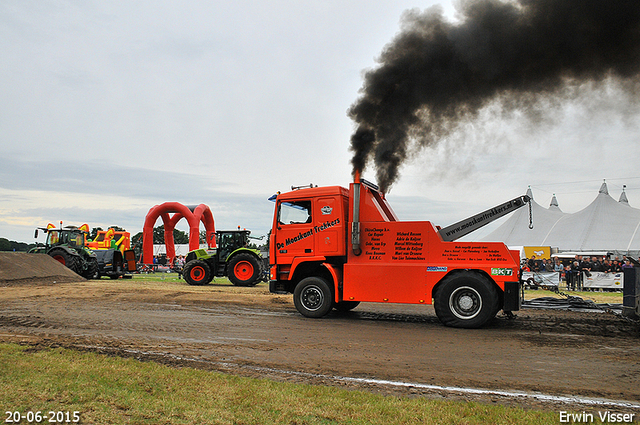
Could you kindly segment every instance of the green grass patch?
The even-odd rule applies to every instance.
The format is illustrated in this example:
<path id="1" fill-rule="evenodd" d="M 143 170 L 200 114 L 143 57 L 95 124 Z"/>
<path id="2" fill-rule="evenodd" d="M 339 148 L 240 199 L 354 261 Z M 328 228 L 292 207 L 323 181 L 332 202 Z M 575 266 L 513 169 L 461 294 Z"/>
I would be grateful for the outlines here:
<path id="1" fill-rule="evenodd" d="M 173 368 L 159 364 L 64 349 L 35 350 L 14 344 L 0 344 L 0 402 L 3 411 L 35 412 L 62 411 L 80 411 L 81 423 L 179 424 L 407 424 L 412 423 L 435 424 L 542 424 L 558 422 L 558 413 L 468 402 L 438 401 L 421 398 L 403 398 L 373 394 L 362 391 L 349 391 L 330 387 L 283 383 L 260 379 L 252 379 L 187 368 Z"/>
<path id="2" fill-rule="evenodd" d="M 179 277 L 179 274 L 175 272 L 171 272 L 167 273 L 156 272 L 156 273 L 148 273 L 133 274 L 131 280 L 141 282 L 178 282 L 186 284 L 186 282 L 183 278 Z M 225 285 L 227 284 L 232 286 L 232 284 L 227 277 L 214 277 L 210 284 L 216 284 Z"/>
<path id="3" fill-rule="evenodd" d="M 147 273 L 133 274 L 132 280 L 137 281 L 154 281 L 152 282 L 159 281 L 165 281 L 186 282 L 181 277 L 180 279 L 178 273 L 173 272 L 167 273 L 155 272 L 157 273 Z M 221 278 L 215 278 L 218 279 L 223 279 Z"/>

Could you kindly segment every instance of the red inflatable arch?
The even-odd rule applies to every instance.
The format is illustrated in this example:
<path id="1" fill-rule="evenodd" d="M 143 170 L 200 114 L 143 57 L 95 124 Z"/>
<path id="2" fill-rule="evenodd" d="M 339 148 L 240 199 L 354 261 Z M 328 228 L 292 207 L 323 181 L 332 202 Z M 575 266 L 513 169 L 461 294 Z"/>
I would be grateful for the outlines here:
<path id="1" fill-rule="evenodd" d="M 175 257 L 175 249 L 173 233 L 176 224 L 183 218 L 187 219 L 190 228 L 189 235 L 189 250 L 194 250 L 199 248 L 199 230 L 200 222 L 203 222 L 205 226 L 207 243 L 210 248 L 216 248 L 215 233 L 215 228 L 213 215 L 209 207 L 204 204 L 186 206 L 178 202 L 167 202 L 151 208 L 146 216 L 143 231 L 143 263 L 148 264 L 153 264 L 153 228 L 159 216 L 162 217 L 164 225 L 164 234 L 167 258 L 172 262 Z"/>

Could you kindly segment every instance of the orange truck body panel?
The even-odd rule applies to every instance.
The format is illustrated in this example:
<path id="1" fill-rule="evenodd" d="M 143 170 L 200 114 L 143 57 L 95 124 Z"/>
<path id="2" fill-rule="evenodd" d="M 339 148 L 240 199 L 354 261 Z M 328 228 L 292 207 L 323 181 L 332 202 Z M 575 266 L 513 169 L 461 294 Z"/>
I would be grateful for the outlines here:
<path id="1" fill-rule="evenodd" d="M 278 195 L 270 245 L 271 279 L 283 283 L 296 281 L 303 277 L 299 272 L 305 264 L 314 263 L 330 269 L 336 301 L 357 301 L 420 304 L 431 304 L 433 288 L 447 275 L 458 270 L 476 270 L 490 278 L 501 290 L 505 290 L 505 282 L 519 281 L 519 253 L 508 249 L 503 243 L 457 242 L 445 242 L 430 221 L 400 221 L 382 193 L 364 184 L 360 186 L 359 220 L 360 226 L 360 255 L 354 254 L 351 233 L 354 210 L 354 183 L 348 190 L 339 186 L 301 189 Z M 283 223 L 277 212 L 282 203 L 296 204 L 300 208 L 310 208 L 310 217 L 307 222 Z"/>

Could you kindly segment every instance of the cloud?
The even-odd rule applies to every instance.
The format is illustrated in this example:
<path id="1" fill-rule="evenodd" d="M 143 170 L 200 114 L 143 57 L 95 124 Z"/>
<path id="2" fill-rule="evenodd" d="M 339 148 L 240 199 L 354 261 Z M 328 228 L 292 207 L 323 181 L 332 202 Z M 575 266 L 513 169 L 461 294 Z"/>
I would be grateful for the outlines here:
<path id="1" fill-rule="evenodd" d="M 207 176 L 127 167 L 109 163 L 75 161 L 71 159 L 37 161 L 0 158 L 0 200 L 3 206 L 0 210 L 0 232 L 3 236 L 28 241 L 34 227 L 61 220 L 76 225 L 87 223 L 92 227 L 122 226 L 135 233 L 141 230 L 146 213 L 154 205 L 170 201 L 177 201 L 186 205 L 204 203 L 209 205 L 219 228 L 235 228 L 239 225 L 264 235 L 269 226 L 273 203 L 266 201 L 272 193 L 233 194 L 235 183 L 228 181 L 217 181 Z M 176 227 L 189 228 L 185 221 Z"/>

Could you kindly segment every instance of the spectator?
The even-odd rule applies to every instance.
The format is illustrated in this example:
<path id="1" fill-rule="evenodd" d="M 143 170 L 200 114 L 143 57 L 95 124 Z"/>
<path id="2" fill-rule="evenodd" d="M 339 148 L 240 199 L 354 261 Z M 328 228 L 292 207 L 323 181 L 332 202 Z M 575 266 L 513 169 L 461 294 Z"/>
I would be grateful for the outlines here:
<path id="1" fill-rule="evenodd" d="M 589 257 L 587 257 L 581 261 L 580 260 L 579 267 L 579 273 L 577 286 L 577 290 L 582 290 L 584 285 L 584 277 L 591 277 L 591 272 L 592 264 L 589 260 Z"/>
<path id="2" fill-rule="evenodd" d="M 622 270 L 620 262 L 617 259 L 617 256 L 616 259 L 616 260 L 614 260 L 611 267 L 611 271 L 614 273 L 620 273 Z"/>
<path id="3" fill-rule="evenodd" d="M 612 271 L 612 266 L 611 262 L 607 259 L 604 259 L 604 260 L 602 264 L 601 271 L 607 273 L 611 273 Z"/>
<path id="4" fill-rule="evenodd" d="M 532 255 L 527 264 L 531 272 L 535 272 L 539 271 L 539 267 L 535 255 Z"/>
<path id="5" fill-rule="evenodd" d="M 558 257 L 555 257 L 554 260 L 553 269 L 554 271 L 559 273 L 558 284 L 559 287 L 561 281 L 562 281 L 564 269 L 564 266 L 560 261 Z"/>
<path id="6" fill-rule="evenodd" d="M 591 266 L 590 271 L 595 272 L 599 272 L 603 271 L 602 268 L 602 264 L 598 258 L 599 257 L 593 256 L 591 260 Z"/>
<path id="7" fill-rule="evenodd" d="M 579 290 L 581 286 L 582 269 L 581 268 L 580 261 L 577 260 L 572 263 L 571 270 L 572 279 L 571 286 L 571 290 Z M 578 256 L 577 257 L 581 259 L 581 258 L 582 257 Z"/>
<path id="8" fill-rule="evenodd" d="M 546 259 L 544 259 L 543 258 L 542 263 L 541 271 L 549 272 L 553 272 L 554 270 L 554 266 L 551 262 Z"/>

